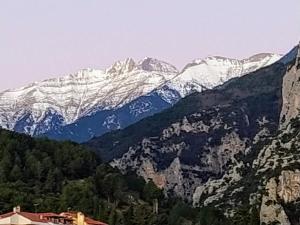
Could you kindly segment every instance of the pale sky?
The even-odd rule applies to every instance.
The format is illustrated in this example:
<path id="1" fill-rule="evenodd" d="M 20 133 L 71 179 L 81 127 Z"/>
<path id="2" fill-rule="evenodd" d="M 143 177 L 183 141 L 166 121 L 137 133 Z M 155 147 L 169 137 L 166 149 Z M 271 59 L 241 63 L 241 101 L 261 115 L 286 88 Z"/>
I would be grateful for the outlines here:
<path id="1" fill-rule="evenodd" d="M 104 69 L 117 60 L 133 57 L 136 61 L 147 56 L 157 58 L 172 63 L 180 69 L 192 60 L 210 55 L 218 55 L 236 58 L 244 58 L 257 53 L 266 52 L 285 53 L 300 41 L 300 0 L 166 0 L 1 0 L 0 5 L 0 90 L 22 86 L 31 82 L 69 74 L 83 68 L 93 68 Z"/>

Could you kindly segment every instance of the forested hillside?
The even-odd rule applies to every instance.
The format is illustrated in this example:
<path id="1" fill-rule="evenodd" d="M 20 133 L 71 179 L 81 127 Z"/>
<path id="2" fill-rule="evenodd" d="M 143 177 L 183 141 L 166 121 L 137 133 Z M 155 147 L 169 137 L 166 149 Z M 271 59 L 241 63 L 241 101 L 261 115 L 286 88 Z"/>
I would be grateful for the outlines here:
<path id="1" fill-rule="evenodd" d="M 162 193 L 151 181 L 146 184 L 143 179 L 133 175 L 123 175 L 117 170 L 105 164 L 92 152 L 76 144 L 69 142 L 57 142 L 44 139 L 36 139 L 4 130 L 0 130 L 0 209 L 1 213 L 9 211 L 18 203 L 25 211 L 32 211 L 45 212 L 50 211 L 57 212 L 71 210 L 79 210 L 93 217 L 109 223 L 111 225 L 115 225 L 172 224 L 201 224 L 220 224 L 220 220 L 226 223 L 222 214 L 213 209 L 193 209 L 185 203 L 177 199 L 165 199 Z M 158 213 L 153 208 L 158 201 Z"/>

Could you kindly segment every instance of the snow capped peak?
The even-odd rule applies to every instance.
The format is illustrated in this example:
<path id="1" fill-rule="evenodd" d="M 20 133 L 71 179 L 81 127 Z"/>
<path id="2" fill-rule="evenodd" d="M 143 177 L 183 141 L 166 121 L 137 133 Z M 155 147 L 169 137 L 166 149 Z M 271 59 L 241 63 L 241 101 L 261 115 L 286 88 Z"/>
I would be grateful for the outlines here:
<path id="1" fill-rule="evenodd" d="M 35 134 L 37 124 L 45 122 L 45 118 L 50 114 L 59 116 L 59 123 L 64 125 L 72 123 L 82 117 L 92 114 L 98 110 L 110 110 L 119 108 L 139 97 L 147 94 L 176 76 L 178 72 L 167 68 L 172 68 L 172 67 L 152 59 L 147 61 L 149 66 L 153 66 L 152 70 L 142 70 L 131 57 L 124 60 L 116 62 L 108 69 L 104 71 L 87 68 L 80 70 L 76 73 L 65 76 L 32 83 L 22 88 L 14 89 L 0 92 L 0 126 L 8 129 L 13 130 L 18 122 L 23 120 L 26 115 L 30 117 L 23 122 L 27 124 L 24 132 L 30 134 Z M 42 132 L 47 132 L 47 127 Z"/>
<path id="2" fill-rule="evenodd" d="M 209 89 L 219 85 L 232 78 L 241 76 L 249 73 L 254 71 L 258 69 L 269 65 L 277 61 L 281 58 L 281 55 L 275 54 L 264 53 L 255 55 L 249 58 L 240 60 L 217 56 L 210 56 L 203 59 L 198 59 L 187 65 L 179 75 L 175 78 L 169 82 L 168 87 L 178 90 L 181 96 L 183 97 L 190 93 L 194 91 L 201 91 L 204 89 Z"/>
<path id="3" fill-rule="evenodd" d="M 21 131 L 30 134 L 39 134 L 47 132 L 51 127 L 52 122 L 58 123 L 63 126 L 74 122 L 78 119 L 102 110 L 115 110 L 140 97 L 156 91 L 161 95 L 166 102 L 174 102 L 169 100 L 174 98 L 178 99 L 185 96 L 193 91 L 201 91 L 205 88 L 212 88 L 233 77 L 242 75 L 272 63 L 278 58 L 260 55 L 247 60 L 237 60 L 220 57 L 208 57 L 202 60 L 196 60 L 187 66 L 183 72 L 179 73 L 176 67 L 168 63 L 152 58 L 147 57 L 137 63 L 131 58 L 116 62 L 111 67 L 104 71 L 89 68 L 80 70 L 76 73 L 59 78 L 50 79 L 33 83 L 22 88 L 0 92 L 0 126 L 9 129 L 14 130 L 18 127 L 22 127 Z M 163 89 L 159 92 L 161 87 L 168 87 L 169 91 Z M 37 128 L 41 123 L 43 128 Z M 55 114 L 56 120 L 53 119 Z"/>
<path id="4" fill-rule="evenodd" d="M 141 61 L 139 62 L 138 67 L 143 70 L 148 71 L 165 72 L 178 73 L 178 71 L 176 67 L 170 64 L 163 61 L 148 57 L 146 57 Z"/>
<path id="5" fill-rule="evenodd" d="M 193 61 L 192 62 L 190 65 L 206 63 L 206 64 L 209 63 L 217 62 L 226 61 L 236 61 L 236 59 L 233 59 L 220 56 L 208 56 L 202 59 L 197 59 Z"/>
<path id="6" fill-rule="evenodd" d="M 243 60 L 254 61 L 258 61 L 262 60 L 266 58 L 271 58 L 275 56 L 276 58 L 277 54 L 269 53 L 259 53 L 261 54 L 256 54 L 246 59 Z"/>
<path id="7" fill-rule="evenodd" d="M 132 58 L 128 58 L 122 61 L 118 61 L 112 65 L 109 69 L 106 70 L 106 73 L 111 74 L 115 74 L 119 75 L 124 73 L 128 73 L 132 71 L 136 68 L 136 64 L 134 60 Z"/>
<path id="8" fill-rule="evenodd" d="M 231 58 L 220 56 L 210 56 L 206 57 L 203 59 L 197 59 L 192 62 L 192 64 L 198 64 L 212 62 L 235 62 L 239 63 L 252 62 L 259 62 L 269 60 L 273 60 L 271 61 L 277 60 L 282 57 L 282 55 L 271 53 L 258 53 L 260 54 L 256 54 L 248 58 L 243 59 L 239 59 Z"/>
<path id="9" fill-rule="evenodd" d="M 122 74 L 129 73 L 135 70 L 141 70 L 147 72 L 152 72 L 173 73 L 178 73 L 178 71 L 176 67 L 166 62 L 156 59 L 155 58 L 145 57 L 145 58 L 137 63 L 131 58 L 128 58 L 122 61 L 118 61 L 115 63 L 109 68 L 106 71 L 107 74 L 111 74 L 118 75 Z"/>

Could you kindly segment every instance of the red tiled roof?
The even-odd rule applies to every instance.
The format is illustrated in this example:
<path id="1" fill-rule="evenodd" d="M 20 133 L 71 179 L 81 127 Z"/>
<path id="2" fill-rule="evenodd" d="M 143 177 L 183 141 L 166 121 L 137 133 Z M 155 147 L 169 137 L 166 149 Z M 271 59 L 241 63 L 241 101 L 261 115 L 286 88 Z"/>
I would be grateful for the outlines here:
<path id="1" fill-rule="evenodd" d="M 37 222 L 41 222 L 45 223 L 49 222 L 48 220 L 44 219 L 42 219 L 38 213 L 21 212 L 16 213 L 20 215 L 21 215 L 26 218 L 32 221 Z"/>
<path id="2" fill-rule="evenodd" d="M 10 213 L 7 213 L 0 215 L 0 218 L 6 218 L 11 216 L 16 213 L 12 212 L 8 212 Z"/>
<path id="3" fill-rule="evenodd" d="M 76 217 L 77 216 L 77 212 L 70 211 L 72 212 L 64 212 L 60 213 L 60 215 L 67 216 Z"/>
<path id="4" fill-rule="evenodd" d="M 36 213 L 43 216 L 51 217 L 54 216 L 59 216 L 61 215 L 54 213 L 50 212 L 47 212 L 43 213 Z"/>
<path id="5" fill-rule="evenodd" d="M 69 219 L 66 217 L 73 217 L 77 218 L 77 213 L 75 212 L 64 212 L 60 214 L 52 213 L 53 212 L 41 213 L 34 213 L 24 212 L 20 211 L 22 212 L 11 212 L 4 214 L 0 215 L 0 219 L 9 217 L 15 214 L 18 214 L 34 222 L 39 222 L 46 223 L 50 221 L 43 217 L 57 217 Z M 98 221 L 88 217 L 85 217 L 85 222 L 90 225 L 109 225 L 103 222 L 99 221 Z"/>
<path id="6" fill-rule="evenodd" d="M 23 212 L 11 212 L 4 214 L 0 215 L 0 218 L 5 218 L 10 217 L 16 214 L 20 215 L 34 222 L 41 222 L 46 223 L 49 221 L 45 219 L 42 219 L 39 214 L 35 213 Z"/>
<path id="7" fill-rule="evenodd" d="M 45 212 L 47 213 L 36 213 L 39 215 L 43 217 L 51 217 L 62 218 L 66 218 L 66 216 L 60 215 L 55 213 L 49 212 Z"/>

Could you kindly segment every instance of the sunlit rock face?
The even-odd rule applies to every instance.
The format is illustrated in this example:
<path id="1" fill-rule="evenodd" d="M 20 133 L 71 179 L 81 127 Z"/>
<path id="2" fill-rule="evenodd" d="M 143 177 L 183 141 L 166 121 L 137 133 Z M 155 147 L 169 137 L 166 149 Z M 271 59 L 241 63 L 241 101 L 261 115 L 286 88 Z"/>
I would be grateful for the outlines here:
<path id="1" fill-rule="evenodd" d="M 279 178 L 278 190 L 278 195 L 285 203 L 289 203 L 297 200 L 300 199 L 300 173 L 298 170 L 297 172 L 291 171 L 282 171 L 281 175 Z"/>
<path id="2" fill-rule="evenodd" d="M 166 195 L 175 195 L 192 201 L 198 188 L 213 180 L 222 178 L 232 166 L 238 164 L 237 159 L 241 155 L 247 154 L 253 143 L 257 142 L 260 137 L 275 132 L 278 126 L 279 116 L 281 105 L 281 90 L 282 78 L 286 71 L 284 65 L 278 63 L 244 76 L 239 79 L 233 80 L 215 89 L 191 95 L 181 101 L 172 108 L 121 131 L 117 132 L 112 136 L 109 135 L 93 139 L 88 145 L 100 149 L 100 154 L 102 158 L 121 170 L 122 172 L 133 171 L 142 176 L 147 180 L 152 180 L 160 187 L 164 189 Z M 218 188 L 214 187 L 202 193 L 211 194 Z M 236 168 L 234 175 L 229 177 L 240 177 Z M 126 136 L 126 140 L 121 139 Z M 109 145 L 109 149 L 104 148 Z"/>
<path id="3" fill-rule="evenodd" d="M 295 60 L 295 64 L 293 66 L 289 67 L 286 75 L 284 76 L 283 81 L 282 93 L 283 105 L 281 113 L 281 122 L 282 122 L 281 126 L 286 126 L 292 118 L 296 117 L 299 113 L 300 105 L 300 67 L 299 69 L 300 61 L 300 47 L 298 50 L 298 54 Z"/>
<path id="4" fill-rule="evenodd" d="M 268 224 L 275 223 L 285 225 L 289 225 L 291 224 L 283 208 L 278 202 L 277 193 L 277 188 L 278 190 L 277 184 L 275 178 L 271 178 L 273 179 L 270 179 L 266 186 L 266 195 L 263 196 L 262 201 L 260 213 L 260 223 L 263 224 Z"/>
<path id="5" fill-rule="evenodd" d="M 266 223 L 264 224 L 277 223 L 287 225 L 291 224 L 290 220 L 283 207 L 282 202 L 285 204 L 294 202 L 300 199 L 300 171 L 285 171 L 284 169 L 279 177 L 275 178 L 275 177 L 271 178 L 267 183 L 265 188 L 266 192 L 262 199 L 260 213 L 260 218 L 261 224 Z"/>
<path id="6" fill-rule="evenodd" d="M 228 216 L 234 216 L 239 213 L 239 209 L 247 208 L 248 212 L 257 211 L 262 223 L 293 224 L 295 214 L 286 208 L 295 203 L 299 198 L 299 178 L 300 158 L 300 119 L 296 111 L 298 107 L 299 59 L 298 46 L 279 62 L 244 76 L 229 81 L 222 85 L 210 90 L 188 96 L 166 111 L 144 120 L 126 129 L 93 140 L 87 144 L 93 148 L 109 163 L 124 172 L 133 171 L 148 180 L 152 180 L 169 195 L 179 196 L 189 201 L 193 202 L 194 206 L 211 206 L 221 209 Z"/>

